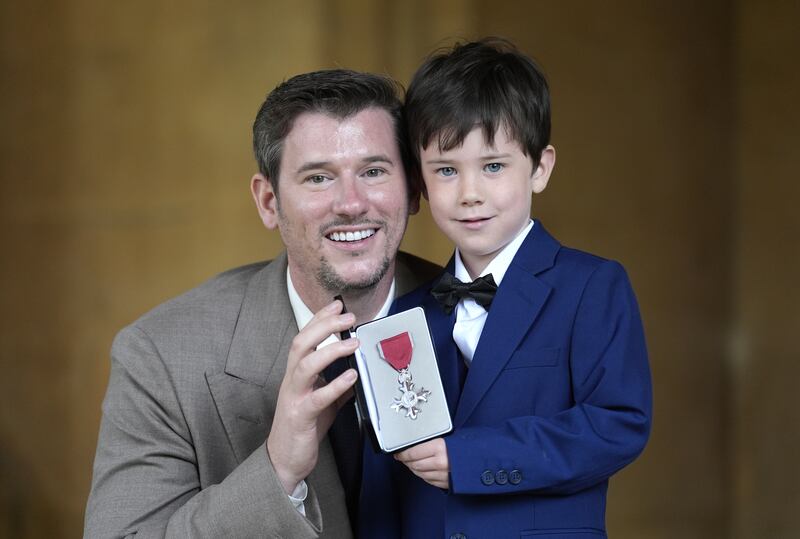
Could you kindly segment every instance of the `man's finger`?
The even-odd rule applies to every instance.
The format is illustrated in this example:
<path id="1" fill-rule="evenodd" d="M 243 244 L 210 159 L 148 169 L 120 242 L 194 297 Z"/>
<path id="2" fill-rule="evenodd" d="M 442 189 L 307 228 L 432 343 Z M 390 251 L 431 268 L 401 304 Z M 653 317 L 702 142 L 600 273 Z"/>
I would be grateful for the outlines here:
<path id="1" fill-rule="evenodd" d="M 338 341 L 313 352 L 308 354 L 296 363 L 292 377 L 293 383 L 300 387 L 312 387 L 317 378 L 323 371 L 328 366 L 335 361 L 353 354 L 359 343 L 356 338 L 351 338 L 344 341 Z"/>
<path id="2" fill-rule="evenodd" d="M 334 404 L 346 393 L 352 388 L 358 377 L 357 373 L 355 369 L 348 369 L 326 385 L 313 391 L 309 400 L 314 410 L 313 411 L 317 413 Z"/>
<path id="3" fill-rule="evenodd" d="M 337 411 L 340 409 L 348 402 L 352 399 L 354 395 L 354 391 L 352 385 L 351 388 L 339 397 L 335 403 Z"/>
<path id="4" fill-rule="evenodd" d="M 315 350 L 323 341 L 333 334 L 337 334 L 346 329 L 350 328 L 355 322 L 355 316 L 351 313 L 338 314 L 341 309 L 341 302 L 336 301 L 317 312 L 311 320 L 292 340 L 287 366 L 287 371 L 292 370 L 298 361 Z"/>

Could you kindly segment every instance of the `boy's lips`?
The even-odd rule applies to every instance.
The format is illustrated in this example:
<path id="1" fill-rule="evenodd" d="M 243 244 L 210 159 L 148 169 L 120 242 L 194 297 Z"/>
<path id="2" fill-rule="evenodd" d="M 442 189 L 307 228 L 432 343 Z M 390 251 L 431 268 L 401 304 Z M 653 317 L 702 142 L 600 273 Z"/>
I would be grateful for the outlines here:
<path id="1" fill-rule="evenodd" d="M 465 227 L 469 229 L 479 229 L 482 227 L 492 219 L 492 217 L 469 217 L 467 218 L 456 219 L 456 221 Z"/>

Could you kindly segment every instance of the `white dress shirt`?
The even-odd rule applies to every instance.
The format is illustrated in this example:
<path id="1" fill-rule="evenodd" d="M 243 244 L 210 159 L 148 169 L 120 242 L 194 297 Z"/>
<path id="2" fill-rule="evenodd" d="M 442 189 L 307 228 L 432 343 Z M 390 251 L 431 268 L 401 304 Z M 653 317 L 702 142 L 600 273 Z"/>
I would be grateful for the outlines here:
<path id="1" fill-rule="evenodd" d="M 458 302 L 456 309 L 456 320 L 453 330 L 453 337 L 468 366 L 470 365 L 489 313 L 472 298 L 466 298 Z M 478 277 L 486 275 L 491 273 L 495 282 L 499 287 L 509 266 L 521 245 L 534 224 L 532 219 L 490 262 Z M 462 261 L 458 248 L 455 249 L 455 277 L 464 283 L 468 283 L 473 280 Z"/>

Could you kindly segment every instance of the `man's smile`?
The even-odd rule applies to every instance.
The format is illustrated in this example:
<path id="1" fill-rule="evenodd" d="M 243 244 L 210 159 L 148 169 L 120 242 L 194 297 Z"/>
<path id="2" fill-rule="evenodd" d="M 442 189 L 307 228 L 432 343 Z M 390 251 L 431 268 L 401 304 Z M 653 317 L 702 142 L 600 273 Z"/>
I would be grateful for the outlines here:
<path id="1" fill-rule="evenodd" d="M 350 231 L 335 231 L 327 234 L 326 237 L 331 240 L 337 242 L 355 242 L 363 240 L 374 235 L 378 231 L 374 228 L 365 229 Z"/>

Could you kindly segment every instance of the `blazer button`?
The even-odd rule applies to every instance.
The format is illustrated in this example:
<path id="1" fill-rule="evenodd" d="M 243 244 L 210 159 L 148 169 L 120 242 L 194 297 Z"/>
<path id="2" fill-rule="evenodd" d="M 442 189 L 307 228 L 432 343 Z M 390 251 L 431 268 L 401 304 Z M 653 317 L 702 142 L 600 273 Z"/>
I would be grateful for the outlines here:
<path id="1" fill-rule="evenodd" d="M 450 535 L 450 539 L 467 539 L 467 537 L 465 534 L 461 533 L 454 533 Z"/>
<path id="2" fill-rule="evenodd" d="M 495 477 L 493 473 L 489 470 L 485 470 L 481 475 L 481 481 L 485 486 L 489 486 L 495 483 Z"/>
<path id="3" fill-rule="evenodd" d="M 495 480 L 498 485 L 504 485 L 508 482 L 509 478 L 508 474 L 505 470 L 501 469 L 496 472 L 495 476 Z"/>
<path id="4" fill-rule="evenodd" d="M 522 474 L 519 470 L 515 469 L 516 470 L 512 470 L 509 474 L 509 482 L 514 485 L 516 485 L 520 483 L 522 479 Z"/>

